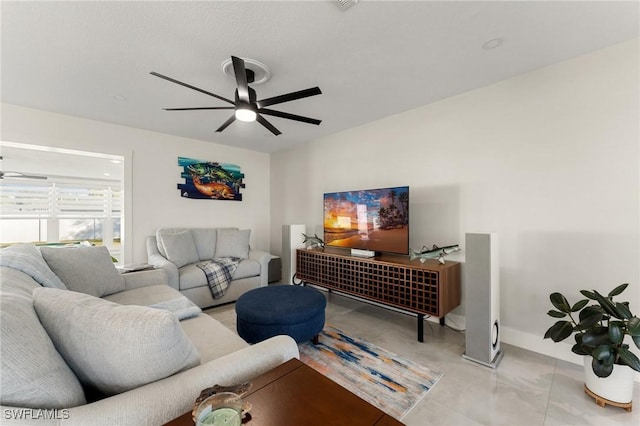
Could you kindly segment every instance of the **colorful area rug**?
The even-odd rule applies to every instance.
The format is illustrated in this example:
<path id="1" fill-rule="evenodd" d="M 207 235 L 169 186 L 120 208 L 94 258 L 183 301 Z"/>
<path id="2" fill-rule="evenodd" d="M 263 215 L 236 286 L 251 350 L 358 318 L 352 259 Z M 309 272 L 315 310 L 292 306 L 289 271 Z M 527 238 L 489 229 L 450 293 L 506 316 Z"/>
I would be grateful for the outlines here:
<path id="1" fill-rule="evenodd" d="M 439 380 L 444 374 L 413 362 L 358 338 L 350 337 L 334 326 L 326 325 L 320 335 L 319 344 L 305 343 L 300 345 L 300 360 L 373 405 L 397 419 L 402 419 L 426 394 Z"/>

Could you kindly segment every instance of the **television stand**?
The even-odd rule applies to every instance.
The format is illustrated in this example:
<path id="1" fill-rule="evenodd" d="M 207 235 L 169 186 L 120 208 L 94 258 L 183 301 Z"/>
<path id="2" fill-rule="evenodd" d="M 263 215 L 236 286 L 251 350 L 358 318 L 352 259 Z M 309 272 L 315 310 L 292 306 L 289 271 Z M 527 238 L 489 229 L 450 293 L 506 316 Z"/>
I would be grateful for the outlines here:
<path id="1" fill-rule="evenodd" d="M 444 326 L 444 316 L 458 306 L 461 302 L 460 267 L 459 262 L 447 261 L 443 264 L 431 259 L 423 263 L 418 260 L 411 261 L 405 256 L 382 255 L 371 258 L 362 258 L 349 255 L 347 251 L 326 247 L 322 249 L 298 249 L 296 253 L 297 266 L 295 277 L 304 283 L 308 283 L 356 297 L 365 301 L 371 301 L 417 315 L 417 327 L 418 341 L 423 342 L 424 315 L 440 318 L 440 324 Z"/>

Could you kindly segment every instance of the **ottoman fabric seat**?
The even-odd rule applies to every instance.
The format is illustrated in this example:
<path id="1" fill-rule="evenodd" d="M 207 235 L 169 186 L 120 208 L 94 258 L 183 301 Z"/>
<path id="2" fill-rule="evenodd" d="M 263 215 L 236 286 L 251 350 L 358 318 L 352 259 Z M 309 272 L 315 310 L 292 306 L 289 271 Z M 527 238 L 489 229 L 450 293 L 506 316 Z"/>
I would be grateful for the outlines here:
<path id="1" fill-rule="evenodd" d="M 254 289 L 242 295 L 236 302 L 237 326 L 238 334 L 249 343 L 256 343 L 274 336 L 283 334 L 291 336 L 298 343 L 304 342 L 317 336 L 324 326 L 325 316 L 326 299 L 322 293 L 312 288 L 290 285 L 279 285 Z"/>

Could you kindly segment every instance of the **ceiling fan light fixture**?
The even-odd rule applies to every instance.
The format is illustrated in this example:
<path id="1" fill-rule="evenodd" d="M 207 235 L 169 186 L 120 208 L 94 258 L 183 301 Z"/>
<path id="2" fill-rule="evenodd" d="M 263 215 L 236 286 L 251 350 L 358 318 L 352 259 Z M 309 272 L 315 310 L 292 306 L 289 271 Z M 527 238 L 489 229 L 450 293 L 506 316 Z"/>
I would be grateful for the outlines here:
<path id="1" fill-rule="evenodd" d="M 257 116 L 256 112 L 249 108 L 245 107 L 240 107 L 235 110 L 235 115 L 236 119 L 242 121 L 247 122 L 251 122 L 256 121 Z"/>

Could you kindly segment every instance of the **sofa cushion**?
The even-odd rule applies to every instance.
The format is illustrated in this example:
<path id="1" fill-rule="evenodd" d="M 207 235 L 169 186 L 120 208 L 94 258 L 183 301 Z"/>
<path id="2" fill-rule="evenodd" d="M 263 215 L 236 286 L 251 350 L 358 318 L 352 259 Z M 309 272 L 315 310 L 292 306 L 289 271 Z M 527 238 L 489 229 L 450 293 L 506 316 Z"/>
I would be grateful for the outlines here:
<path id="1" fill-rule="evenodd" d="M 25 273 L 35 280 L 41 285 L 47 287 L 66 289 L 64 284 L 50 269 L 37 247 L 31 243 L 17 243 L 0 251 L 0 265 L 21 271 Z"/>
<path id="2" fill-rule="evenodd" d="M 227 227 L 223 228 L 190 228 L 195 242 L 199 257 L 199 260 L 208 260 L 215 257 L 215 251 L 217 243 L 217 233 L 219 229 L 237 230 L 239 228 L 231 227 Z"/>
<path id="3" fill-rule="evenodd" d="M 191 264 L 183 267 L 179 269 L 179 284 L 180 290 L 184 290 L 197 287 L 207 286 L 207 280 L 203 270 L 197 267 L 196 264 Z"/>
<path id="4" fill-rule="evenodd" d="M 203 270 L 196 266 L 196 264 L 190 264 L 179 269 L 179 282 L 180 290 L 184 290 L 198 287 L 207 286 L 207 280 Z M 231 279 L 236 280 L 260 275 L 261 266 L 259 262 L 249 259 L 243 259 L 240 262 Z M 233 286 L 233 281 L 231 283 Z"/>
<path id="5" fill-rule="evenodd" d="M 166 258 L 175 264 L 179 268 L 185 265 L 200 261 L 193 236 L 189 229 L 175 232 L 163 232 L 159 234 L 161 239 L 160 242 L 166 254 Z"/>
<path id="6" fill-rule="evenodd" d="M 158 228 L 156 232 L 156 241 L 158 250 L 162 255 L 163 257 L 168 258 L 162 242 L 164 234 L 174 234 L 188 230 L 189 228 L 180 227 L 178 228 Z"/>
<path id="7" fill-rule="evenodd" d="M 124 306 L 84 294 L 47 288 L 36 288 L 33 293 L 34 306 L 40 320 L 60 353 L 84 385 L 94 388 L 107 395 L 120 393 L 169 376 L 180 371 L 199 365 L 200 361 L 197 350 L 182 329 L 176 317 L 168 311 L 140 306 Z"/>
<path id="8" fill-rule="evenodd" d="M 166 258 L 167 256 L 162 243 L 162 235 L 164 231 L 165 233 L 165 228 L 158 228 L 156 232 L 156 242 L 158 250 L 162 256 Z"/>
<path id="9" fill-rule="evenodd" d="M 45 260 L 51 269 L 61 280 L 69 290 L 84 293 L 98 297 L 115 293 L 125 289 L 125 281 L 112 262 L 108 249 L 104 246 L 96 246 L 94 247 L 42 247 L 41 252 Z"/>
<path id="10" fill-rule="evenodd" d="M 122 305 L 134 305 L 147 306 L 183 297 L 179 291 L 168 285 L 162 284 L 158 285 L 154 285 L 141 287 L 127 290 L 104 297 L 103 299 Z"/>
<path id="11" fill-rule="evenodd" d="M 237 257 L 243 259 L 247 259 L 249 256 L 249 250 L 250 230 L 218 229 L 217 233 L 217 237 L 215 257 Z"/>
<path id="12" fill-rule="evenodd" d="M 215 251 L 217 236 L 217 230 L 214 228 L 193 228 L 191 231 L 195 243 L 199 258 L 199 260 L 207 260 L 213 258 L 215 255 Z"/>
<path id="13" fill-rule="evenodd" d="M 39 284 L 24 273 L 11 268 L 0 268 L 1 281 L 0 286 L 0 321 L 2 325 L 0 333 L 1 362 L 0 375 L 2 382 L 0 389 L 0 404 L 17 407 L 58 409 L 87 404 L 81 384 L 59 353 L 39 320 L 33 306 L 32 291 L 36 288 L 40 288 Z"/>
<path id="14" fill-rule="evenodd" d="M 165 285 L 153 285 L 124 291 L 102 298 L 122 305 L 135 305 L 146 306 L 157 309 L 162 309 L 170 312 L 174 315 L 181 321 L 185 319 L 195 317 L 202 314 L 202 310 L 186 297 L 172 287 Z"/>
<path id="15" fill-rule="evenodd" d="M 245 278 L 252 277 L 260 275 L 261 267 L 260 263 L 257 261 L 249 259 L 243 259 L 239 264 L 232 278 L 234 280 Z"/>
<path id="16" fill-rule="evenodd" d="M 201 357 L 203 363 L 231 353 L 249 346 L 241 337 L 221 323 L 210 316 L 205 314 L 189 319 L 180 322 L 180 324 L 196 347 Z M 201 332 L 206 329 L 206 333 Z"/>

